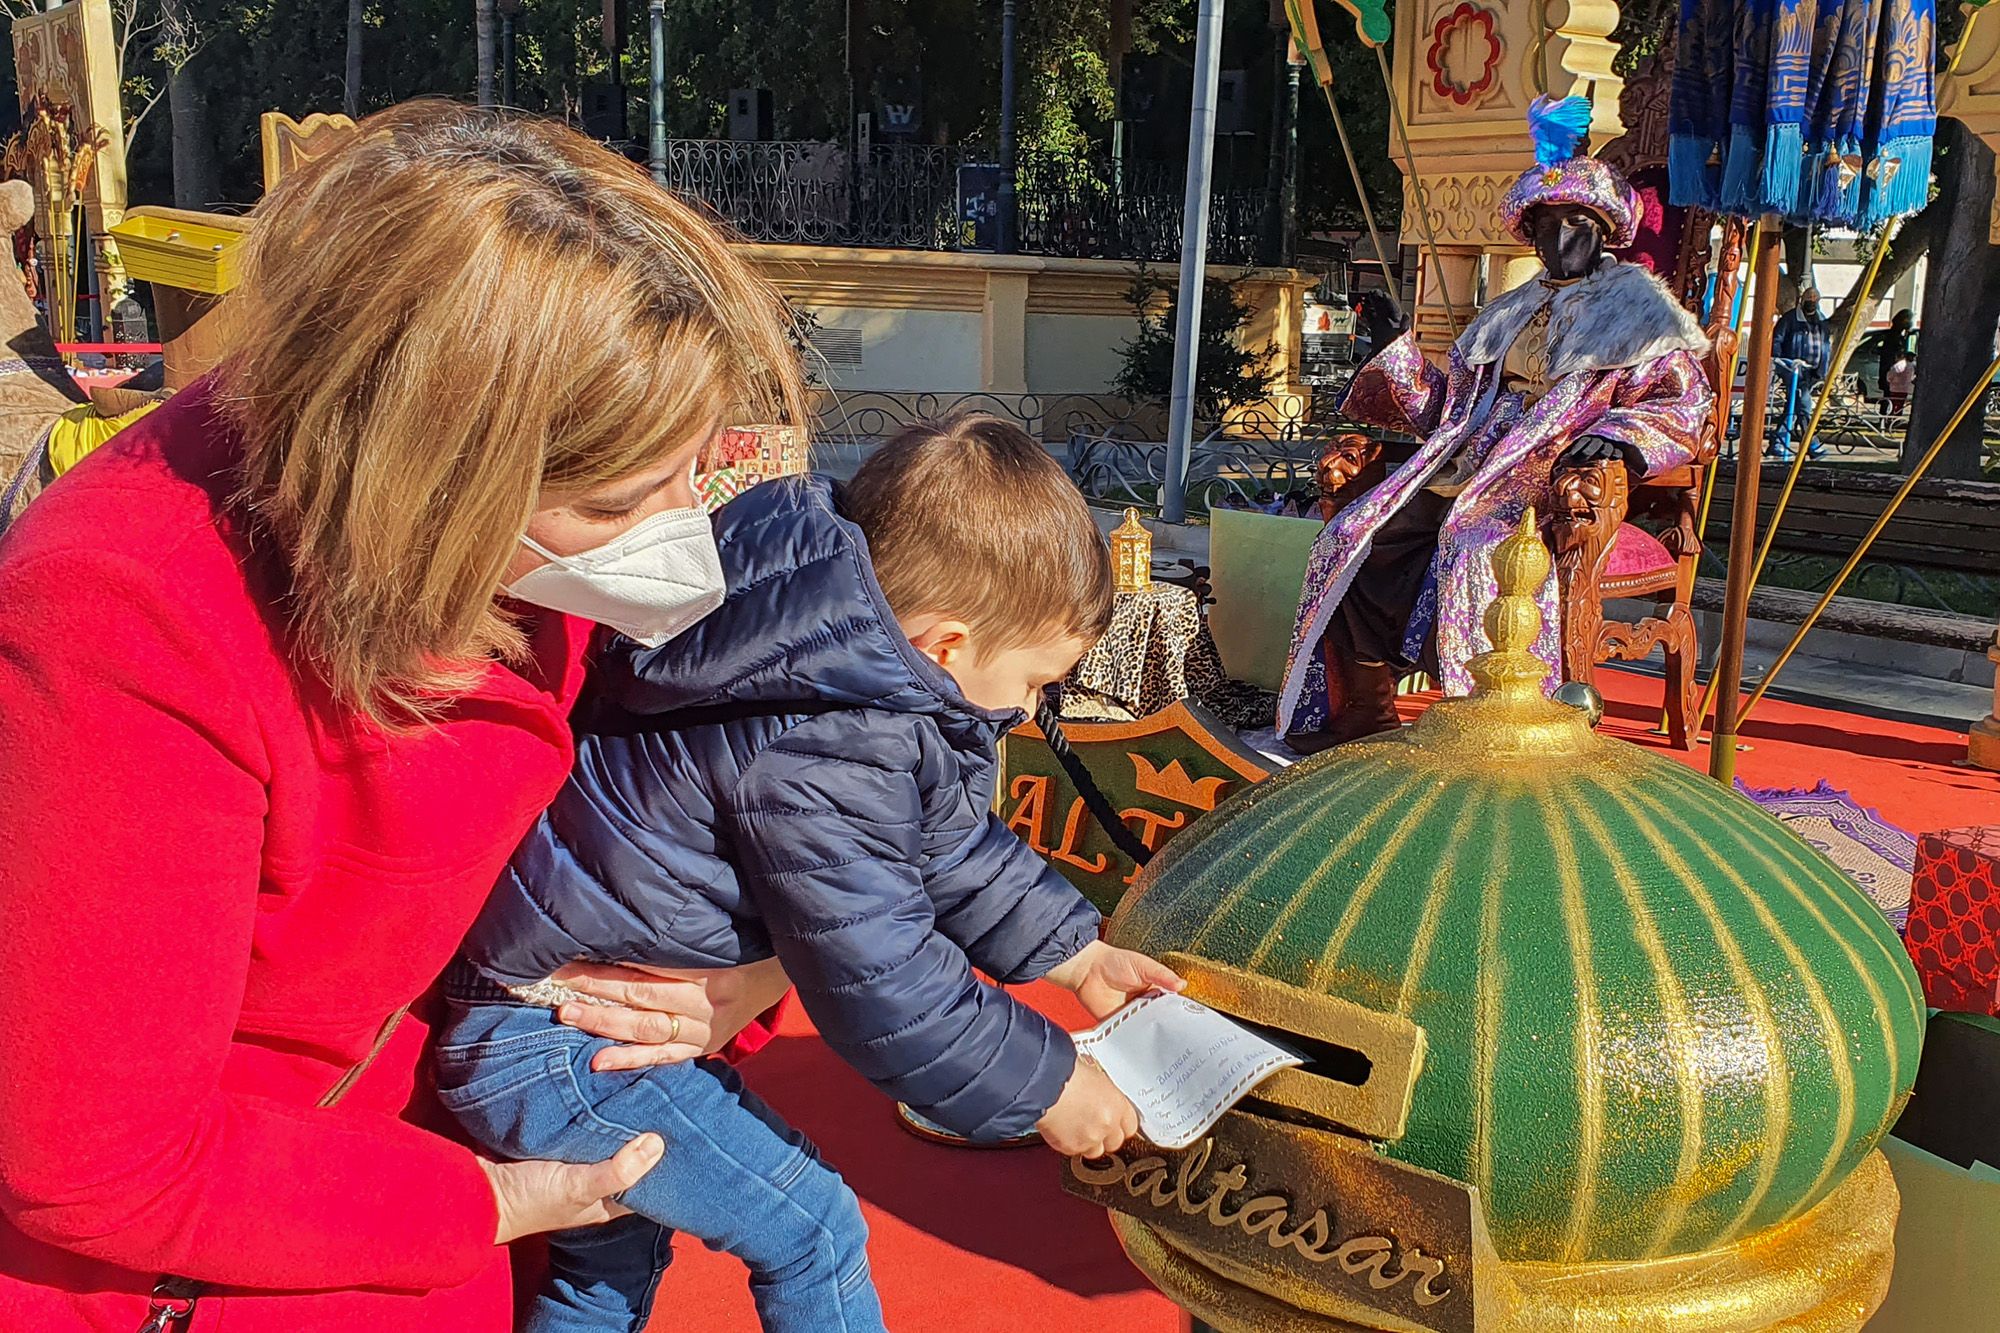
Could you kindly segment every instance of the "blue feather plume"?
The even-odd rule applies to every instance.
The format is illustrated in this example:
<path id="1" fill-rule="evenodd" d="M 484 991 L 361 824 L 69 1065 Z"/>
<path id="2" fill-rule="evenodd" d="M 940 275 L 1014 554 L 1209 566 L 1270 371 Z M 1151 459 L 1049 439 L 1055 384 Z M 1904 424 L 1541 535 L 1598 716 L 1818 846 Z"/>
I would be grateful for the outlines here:
<path id="1" fill-rule="evenodd" d="M 1576 156 L 1578 147 L 1588 135 L 1592 114 L 1592 103 L 1584 96 L 1572 96 L 1560 99 L 1537 96 L 1527 112 L 1530 137 L 1535 146 L 1537 163 L 1544 166 L 1556 165 Z"/>

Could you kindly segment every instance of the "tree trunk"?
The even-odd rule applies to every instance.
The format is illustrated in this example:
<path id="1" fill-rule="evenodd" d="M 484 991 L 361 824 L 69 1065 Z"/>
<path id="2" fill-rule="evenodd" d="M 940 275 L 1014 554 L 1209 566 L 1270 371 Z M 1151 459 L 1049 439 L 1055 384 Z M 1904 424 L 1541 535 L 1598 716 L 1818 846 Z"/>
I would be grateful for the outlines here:
<path id="1" fill-rule="evenodd" d="M 495 81 L 497 24 L 495 0 L 474 0 L 477 62 L 477 98 L 479 106 L 490 107 L 497 105 Z"/>
<path id="2" fill-rule="evenodd" d="M 169 67 L 167 99 L 171 125 L 172 172 L 175 207 L 184 209 L 203 210 L 221 201 L 219 171 L 204 86 L 191 72 L 194 57 Z M 183 9 L 184 0 L 162 0 L 170 31 L 190 32 Z"/>
<path id="3" fill-rule="evenodd" d="M 1941 432 L 1994 358 L 1996 329 L 2000 329 L 2000 248 L 1989 244 L 1988 231 L 1995 190 L 1995 153 L 1954 119 L 1939 124 L 1939 195 L 1932 206 L 1940 210 L 1943 222 L 1932 248 L 1920 327 L 1918 365 L 1909 430 L 1903 453 L 1903 468 L 1910 471 Z M 1983 395 L 1937 458 L 1928 476 L 1964 479 L 1978 477 L 1984 420 Z"/>
<path id="4" fill-rule="evenodd" d="M 362 92 L 365 0 L 348 0 L 343 112 L 351 118 L 359 118 Z"/>
<path id="5" fill-rule="evenodd" d="M 1866 295 L 1871 307 L 1893 288 L 1930 251 L 1944 214 L 1934 199 L 1908 219 L 1897 234 Z M 1857 285 L 1841 302 L 1830 318 L 1830 324 L 1836 330 L 1844 328 L 1850 310 L 1863 296 Z"/>

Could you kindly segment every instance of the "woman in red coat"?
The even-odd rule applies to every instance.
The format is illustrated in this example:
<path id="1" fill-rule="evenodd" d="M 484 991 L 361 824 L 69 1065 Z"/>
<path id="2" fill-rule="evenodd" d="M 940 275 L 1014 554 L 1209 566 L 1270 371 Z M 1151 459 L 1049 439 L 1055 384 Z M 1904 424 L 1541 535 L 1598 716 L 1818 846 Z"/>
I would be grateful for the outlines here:
<path id="1" fill-rule="evenodd" d="M 500 1333 L 510 1325 L 506 1240 L 608 1217 L 607 1199 L 659 1159 L 653 1135 L 597 1166 L 495 1165 L 420 1126 L 420 1022 L 403 1022 L 335 1106 L 317 1106 L 443 967 L 517 840 L 566 775 L 588 623 L 570 611 L 641 633 L 668 633 L 707 606 L 702 544 L 686 514 L 693 457 L 732 411 L 802 415 L 780 300 L 704 222 L 611 154 L 558 126 L 433 104 L 382 112 L 339 152 L 287 179 L 260 206 L 234 297 L 238 348 L 220 368 L 88 459 L 36 501 L 0 545 L 0 928 L 10 978 L 0 986 L 0 1329 L 25 1333 L 134 1333 L 163 1275 L 205 1283 L 186 1333 Z M 669 983 L 605 982 L 644 1010 L 606 1009 L 578 1021 L 606 1035 L 656 1044 L 624 1058 L 662 1059 L 714 1044 L 769 998 L 768 977 L 710 1010 Z"/>

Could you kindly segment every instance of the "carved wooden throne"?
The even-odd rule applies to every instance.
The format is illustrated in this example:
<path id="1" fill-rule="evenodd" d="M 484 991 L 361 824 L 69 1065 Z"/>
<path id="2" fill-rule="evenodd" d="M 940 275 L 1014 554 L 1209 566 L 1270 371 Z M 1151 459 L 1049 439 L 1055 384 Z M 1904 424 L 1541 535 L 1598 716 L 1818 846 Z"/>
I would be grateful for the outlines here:
<path id="1" fill-rule="evenodd" d="M 1712 344 L 1704 364 L 1717 398 L 1692 462 L 1653 477 L 1634 478 L 1618 460 L 1557 469 L 1551 481 L 1556 501 L 1544 523 L 1561 590 L 1561 667 L 1565 679 L 1593 685 L 1596 663 L 1609 660 L 1642 660 L 1659 647 L 1665 656 L 1665 721 L 1671 744 L 1687 750 L 1699 725 L 1696 674 L 1699 647 L 1690 602 L 1701 549 L 1699 521 L 1704 476 L 1727 431 L 1736 339 L 1730 320 L 1746 227 L 1725 218 L 1707 332 Z M 1629 173 L 1665 160 L 1665 89 L 1672 69 L 1657 60 L 1626 87 L 1628 133 L 1603 154 Z M 1686 308 L 1699 315 L 1707 289 L 1711 215 L 1694 209 L 1686 219 L 1673 287 Z M 1630 621 L 1606 618 L 1606 600 L 1654 598 L 1655 613 Z"/>
<path id="2" fill-rule="evenodd" d="M 1644 659 L 1658 646 L 1665 653 L 1667 730 L 1674 747 L 1688 749 L 1697 726 L 1697 636 L 1690 603 L 1701 547 L 1698 524 L 1704 474 L 1726 433 L 1736 337 L 1730 326 L 1736 279 L 1747 234 L 1742 223 L 1726 219 L 1708 328 L 1712 346 L 1703 363 L 1717 396 L 1693 461 L 1653 477 L 1633 478 L 1618 460 L 1559 468 L 1551 479 L 1555 501 L 1543 527 L 1555 564 L 1560 588 L 1562 671 L 1565 679 L 1591 684 L 1599 661 Z M 1321 515 L 1329 520 L 1385 476 L 1380 443 L 1360 434 L 1342 434 L 1327 442 L 1318 467 Z M 1682 259 L 1674 287 L 1687 307 L 1698 312 L 1707 290 L 1708 238 L 1715 219 L 1699 212 L 1687 220 Z M 1655 612 L 1632 622 L 1606 618 L 1606 600 L 1653 597 Z M 1338 674 L 1329 660 L 1330 679 Z"/>

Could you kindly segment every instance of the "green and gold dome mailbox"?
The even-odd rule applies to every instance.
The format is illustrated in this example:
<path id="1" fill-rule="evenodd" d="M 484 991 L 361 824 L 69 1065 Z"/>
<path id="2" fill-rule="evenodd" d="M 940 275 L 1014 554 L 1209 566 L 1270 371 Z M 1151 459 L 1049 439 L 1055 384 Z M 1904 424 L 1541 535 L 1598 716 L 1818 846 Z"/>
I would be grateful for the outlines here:
<path id="1" fill-rule="evenodd" d="M 1502 595 L 1486 615 L 1492 651 L 1474 662 L 1475 694 L 1438 704 L 1404 734 L 1339 747 L 1239 795 L 1161 852 L 1110 923 L 1110 941 L 1168 959 L 1189 979 L 1191 994 L 1301 1049 L 1310 1063 L 1272 1077 L 1198 1145 L 1177 1154 L 1134 1144 L 1114 1159 L 1069 1163 L 1069 1188 L 1106 1205 L 1133 1260 L 1182 1305 L 1222 1330 L 1858 1330 L 1888 1286 L 1897 1194 L 1876 1144 L 1896 1119 L 1914 1081 L 1925 1014 L 1918 980 L 1889 924 L 1836 867 L 1752 804 L 1668 758 L 1594 734 L 1579 711 L 1541 697 L 1533 598 L 1549 567 L 1531 519 L 1494 557 Z"/>

